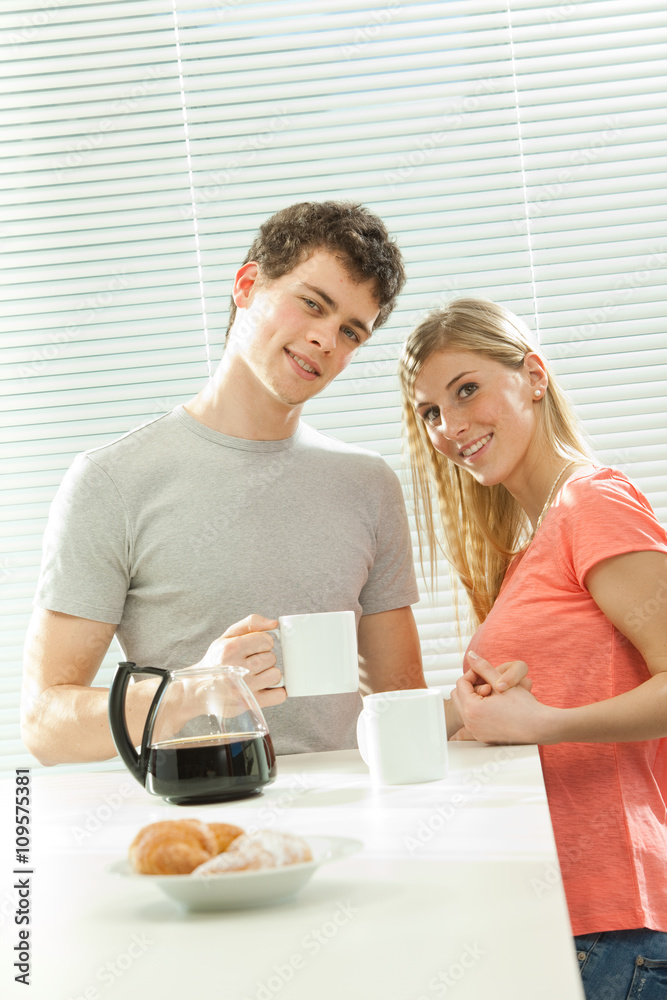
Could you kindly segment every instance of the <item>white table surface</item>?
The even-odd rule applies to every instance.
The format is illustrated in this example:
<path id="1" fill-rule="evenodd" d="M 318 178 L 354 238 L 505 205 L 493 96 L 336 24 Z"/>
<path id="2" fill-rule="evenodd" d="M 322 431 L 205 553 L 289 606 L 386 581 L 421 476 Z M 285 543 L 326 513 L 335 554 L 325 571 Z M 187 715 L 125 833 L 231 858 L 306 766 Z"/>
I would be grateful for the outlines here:
<path id="1" fill-rule="evenodd" d="M 125 769 L 59 775 L 58 770 L 32 771 L 32 782 L 31 987 L 14 984 L 13 947 L 19 941 L 14 919 L 13 780 L 2 781 L 0 905 L 0 995 L 38 1000 L 173 1000 L 195 996 L 215 1000 L 429 1000 L 445 996 L 461 1000 L 583 1000 L 553 840 L 537 748 L 450 743 L 450 775 L 441 781 L 411 786 L 374 787 L 357 750 L 277 758 L 279 777 L 261 796 L 226 804 L 180 807 L 148 795 Z M 104 871 L 108 863 L 123 858 L 136 831 L 149 822 L 171 818 L 196 818 L 293 831 L 359 838 L 365 844 L 360 854 L 323 866 L 297 897 L 261 909 L 212 913 L 186 912 L 150 884 L 114 878 Z"/>

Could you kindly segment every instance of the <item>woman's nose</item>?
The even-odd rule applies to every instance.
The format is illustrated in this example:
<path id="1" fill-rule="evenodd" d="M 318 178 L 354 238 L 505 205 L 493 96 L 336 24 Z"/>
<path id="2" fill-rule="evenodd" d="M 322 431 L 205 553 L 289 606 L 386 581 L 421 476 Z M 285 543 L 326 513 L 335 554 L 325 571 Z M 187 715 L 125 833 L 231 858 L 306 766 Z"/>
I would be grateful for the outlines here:
<path id="1" fill-rule="evenodd" d="M 466 430 L 466 422 L 461 415 L 441 408 L 439 415 L 439 422 L 434 425 L 434 430 L 443 437 L 448 440 L 456 440 Z"/>

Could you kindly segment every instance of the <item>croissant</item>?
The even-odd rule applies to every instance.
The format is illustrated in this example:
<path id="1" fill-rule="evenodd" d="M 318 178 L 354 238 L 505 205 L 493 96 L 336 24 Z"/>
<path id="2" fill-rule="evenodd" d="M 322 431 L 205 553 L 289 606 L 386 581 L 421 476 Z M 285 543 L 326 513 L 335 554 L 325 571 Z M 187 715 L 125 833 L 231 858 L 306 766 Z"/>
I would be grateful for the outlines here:
<path id="1" fill-rule="evenodd" d="M 216 840 L 217 848 L 215 852 L 217 854 L 227 851 L 231 843 L 238 837 L 244 833 L 243 829 L 237 826 L 230 824 L 213 822 L 207 824 L 209 829 L 214 835 Z"/>
<path id="2" fill-rule="evenodd" d="M 280 867 L 312 860 L 312 854 L 306 841 L 292 834 L 270 830 L 260 830 L 253 833 L 247 833 L 235 839 L 227 851 L 203 862 L 193 871 L 194 875 L 206 875 Z"/>
<path id="3" fill-rule="evenodd" d="M 216 836 L 209 825 L 196 820 L 159 821 L 142 828 L 134 839 L 129 849 L 129 858 L 135 870 L 142 874 L 166 875 L 171 874 L 187 874 L 217 853 L 218 847 Z"/>

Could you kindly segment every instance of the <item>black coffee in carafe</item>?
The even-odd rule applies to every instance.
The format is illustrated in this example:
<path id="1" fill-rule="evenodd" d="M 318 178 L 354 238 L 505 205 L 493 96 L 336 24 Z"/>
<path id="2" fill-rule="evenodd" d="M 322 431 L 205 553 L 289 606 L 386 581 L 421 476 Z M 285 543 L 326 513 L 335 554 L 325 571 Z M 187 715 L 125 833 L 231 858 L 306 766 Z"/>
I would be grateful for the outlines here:
<path id="1" fill-rule="evenodd" d="M 276 778 L 276 758 L 270 735 L 250 732 L 224 736 L 220 734 L 180 738 L 156 744 L 149 748 L 145 789 L 175 804 L 194 804 L 226 801 L 243 798 L 255 794 Z"/>
<path id="2" fill-rule="evenodd" d="M 254 695 L 243 679 L 248 672 L 245 667 L 215 663 L 175 669 L 143 666 L 127 661 L 118 664 L 109 692 L 109 724 L 118 752 L 133 775 L 149 792 L 177 804 L 222 802 L 260 793 L 276 777 L 276 757 L 265 719 Z M 127 727 L 125 703 L 128 686 L 136 674 L 159 676 L 160 681 L 148 710 L 140 748 L 136 748 Z"/>

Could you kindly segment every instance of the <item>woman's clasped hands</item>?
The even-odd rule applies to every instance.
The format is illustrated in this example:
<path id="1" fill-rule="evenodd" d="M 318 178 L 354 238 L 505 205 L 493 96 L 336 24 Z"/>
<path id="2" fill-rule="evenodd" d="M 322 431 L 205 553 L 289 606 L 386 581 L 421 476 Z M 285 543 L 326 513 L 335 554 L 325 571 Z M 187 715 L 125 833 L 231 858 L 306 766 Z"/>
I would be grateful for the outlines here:
<path id="1" fill-rule="evenodd" d="M 451 740 L 476 740 L 480 742 L 495 744 L 526 744 L 546 742 L 544 736 L 547 708 L 535 699 L 531 692 L 532 682 L 528 676 L 528 665 L 520 660 L 509 661 L 496 667 L 475 652 L 468 651 L 465 658 L 466 671 L 459 679 L 451 695 L 452 702 L 462 722 L 462 727 L 452 736 Z"/>

